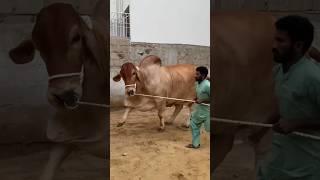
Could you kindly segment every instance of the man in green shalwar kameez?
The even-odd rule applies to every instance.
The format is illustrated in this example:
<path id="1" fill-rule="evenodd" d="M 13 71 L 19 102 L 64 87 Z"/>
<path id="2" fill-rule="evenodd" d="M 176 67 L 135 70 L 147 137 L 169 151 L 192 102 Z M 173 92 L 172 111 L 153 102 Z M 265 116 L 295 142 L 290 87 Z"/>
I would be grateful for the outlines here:
<path id="1" fill-rule="evenodd" d="M 259 165 L 257 179 L 260 180 L 320 180 L 320 141 L 291 134 L 294 130 L 320 136 L 320 66 L 314 61 L 308 58 L 305 54 L 310 47 L 313 40 L 314 27 L 306 18 L 298 16 L 286 16 L 278 20 L 275 25 L 276 29 L 275 39 L 273 51 L 274 55 L 274 60 L 279 64 L 274 67 L 275 93 L 277 98 L 278 110 L 269 120 L 267 123 L 274 123 L 274 131 L 271 152 L 264 162 Z"/>
<path id="2" fill-rule="evenodd" d="M 210 132 L 210 107 L 200 103 L 204 103 L 209 104 L 210 102 L 210 81 L 205 78 L 207 78 L 208 70 L 206 67 L 201 66 L 196 68 L 196 74 L 195 78 L 197 82 L 196 83 L 196 103 L 195 108 L 191 115 L 190 124 L 192 132 L 192 144 L 187 145 L 186 147 L 191 148 L 195 148 L 195 149 L 200 147 L 200 130 L 203 123 L 204 127 L 207 132 Z"/>

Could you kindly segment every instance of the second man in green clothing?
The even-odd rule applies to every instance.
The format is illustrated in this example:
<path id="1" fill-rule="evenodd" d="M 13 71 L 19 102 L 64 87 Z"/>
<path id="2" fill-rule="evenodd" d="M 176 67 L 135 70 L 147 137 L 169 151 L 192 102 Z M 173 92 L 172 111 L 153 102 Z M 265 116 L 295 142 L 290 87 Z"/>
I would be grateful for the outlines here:
<path id="1" fill-rule="evenodd" d="M 200 147 L 200 129 L 203 123 L 204 125 L 205 131 L 210 132 L 210 106 L 205 105 L 200 103 L 210 104 L 210 82 L 211 81 L 207 80 L 208 70 L 206 67 L 200 66 L 196 68 L 196 73 L 195 77 L 196 81 L 197 81 L 195 86 L 196 88 L 196 103 L 197 103 L 194 110 L 191 115 L 190 126 L 191 124 L 192 136 L 192 144 L 187 145 L 186 147 L 191 148 L 195 148 L 195 149 Z"/>
<path id="2" fill-rule="evenodd" d="M 291 134 L 294 131 L 299 131 L 318 136 L 320 135 L 320 66 L 310 59 L 305 55 L 311 44 L 313 39 L 314 28 L 307 18 L 299 16 L 287 16 L 279 19 L 276 23 L 276 32 L 273 52 L 275 61 L 279 63 L 274 69 L 275 91 L 279 108 L 272 118 L 266 123 L 274 123 L 274 132 L 272 142 L 272 149 L 269 156 L 264 163 L 260 164 L 257 179 L 262 180 L 316 180 L 320 179 L 320 141 Z"/>

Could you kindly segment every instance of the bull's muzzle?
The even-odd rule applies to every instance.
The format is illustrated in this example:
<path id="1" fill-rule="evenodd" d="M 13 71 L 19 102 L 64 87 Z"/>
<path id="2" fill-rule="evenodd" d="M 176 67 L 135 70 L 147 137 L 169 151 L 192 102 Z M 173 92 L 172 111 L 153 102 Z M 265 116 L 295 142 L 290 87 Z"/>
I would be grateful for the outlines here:
<path id="1" fill-rule="evenodd" d="M 126 91 L 127 89 L 127 94 L 130 96 L 134 96 L 136 88 L 136 84 L 127 84 L 126 86 L 125 84 Z"/>
<path id="2" fill-rule="evenodd" d="M 134 96 L 134 90 L 128 90 L 127 93 L 129 96 Z"/>
<path id="3" fill-rule="evenodd" d="M 63 102 L 65 107 L 69 109 L 74 109 L 78 107 L 79 97 L 79 95 L 73 91 L 70 91 L 66 92 L 60 96 L 60 98 Z"/>

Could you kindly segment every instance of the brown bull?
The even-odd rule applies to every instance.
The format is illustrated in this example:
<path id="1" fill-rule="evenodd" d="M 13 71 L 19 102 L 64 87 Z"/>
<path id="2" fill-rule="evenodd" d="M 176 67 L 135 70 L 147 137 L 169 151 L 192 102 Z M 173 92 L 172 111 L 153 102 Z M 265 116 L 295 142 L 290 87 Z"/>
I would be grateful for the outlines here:
<path id="1" fill-rule="evenodd" d="M 123 79 L 126 86 L 126 92 L 127 94 L 125 98 L 124 104 L 126 108 L 123 118 L 119 121 L 118 126 L 122 126 L 125 122 L 130 111 L 134 109 L 142 111 L 148 111 L 153 109 L 157 109 L 160 120 L 160 126 L 159 130 L 164 130 L 165 127 L 164 112 L 167 106 L 175 105 L 175 110 L 167 123 L 171 125 L 177 116 L 182 109 L 184 104 L 188 106 L 191 113 L 192 103 L 188 102 L 146 97 L 134 95 L 137 94 L 142 94 L 158 96 L 191 100 L 195 99 L 195 66 L 190 64 L 182 64 L 166 66 L 162 66 L 160 58 L 153 55 L 151 55 L 146 57 L 141 61 L 139 67 L 131 63 L 126 63 L 122 65 L 120 73 L 113 78 L 114 81 L 119 81 Z M 189 126 L 189 118 L 187 118 L 185 126 Z"/>
<path id="2" fill-rule="evenodd" d="M 49 160 L 41 177 L 42 180 L 52 180 L 56 170 L 61 163 L 74 148 L 76 146 L 100 157 L 105 158 L 106 151 L 105 150 L 105 136 L 107 115 L 107 110 L 103 108 L 81 105 L 77 108 L 79 100 L 92 103 L 107 104 L 107 99 L 109 90 L 108 86 L 109 74 L 107 71 L 108 59 L 106 46 L 109 41 L 109 35 L 106 34 L 107 30 L 107 22 L 106 11 L 107 5 L 105 0 L 101 0 L 96 6 L 92 19 L 92 29 L 90 29 L 71 5 L 62 3 L 56 3 L 48 6 L 42 9 L 37 16 L 36 20 L 32 33 L 32 37 L 23 41 L 9 52 L 11 59 L 18 64 L 23 64 L 32 61 L 36 50 L 40 51 L 40 55 L 44 62 L 49 76 L 48 84 L 48 100 L 57 110 L 54 117 L 49 120 L 47 134 L 49 139 L 58 143 L 51 151 Z"/>
<path id="3" fill-rule="evenodd" d="M 214 69 L 213 72 L 214 81 L 213 98 L 214 107 L 213 112 L 213 117 L 231 119 L 243 121 L 262 122 L 272 115 L 276 107 L 274 94 L 272 74 L 273 60 L 272 48 L 275 30 L 274 23 L 276 19 L 271 15 L 266 13 L 244 12 L 216 12 L 211 14 L 211 34 L 213 37 L 213 48 L 211 48 L 212 60 Z M 223 123 L 213 122 L 212 140 L 213 140 L 212 146 L 213 164 L 210 166 L 215 170 L 231 150 L 236 133 L 240 130 L 242 126 Z M 309 56 L 319 61 L 320 53 L 313 46 L 309 52 Z M 254 145 L 256 154 L 265 145 L 260 142 Z"/>

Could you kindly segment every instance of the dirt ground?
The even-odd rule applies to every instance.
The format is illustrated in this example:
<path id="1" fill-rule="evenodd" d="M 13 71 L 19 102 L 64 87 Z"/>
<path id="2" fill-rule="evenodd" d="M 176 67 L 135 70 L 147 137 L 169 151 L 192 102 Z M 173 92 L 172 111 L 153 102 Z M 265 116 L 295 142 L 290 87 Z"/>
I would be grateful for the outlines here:
<path id="1" fill-rule="evenodd" d="M 30 144 L 28 145 L 22 144 L 0 145 L 1 154 L 0 155 L 0 180 L 37 180 L 43 168 L 46 163 L 49 153 L 49 149 L 52 144 L 44 143 L 39 143 L 35 144 Z M 84 152 L 78 151 L 71 154 L 64 162 L 61 167 L 57 172 L 55 180 L 106 180 L 105 164 L 103 160 L 89 155 Z"/>
<path id="2" fill-rule="evenodd" d="M 187 111 L 185 108 L 173 125 L 167 126 L 165 132 L 157 132 L 159 121 L 156 112 L 141 112 L 133 111 L 129 117 L 127 123 L 122 127 L 116 127 L 117 121 L 123 115 L 124 109 L 113 109 L 111 112 L 111 122 L 110 133 L 111 147 L 110 174 L 111 180 L 186 180 L 210 180 L 210 135 L 203 130 L 201 136 L 201 148 L 196 150 L 188 149 L 183 147 L 191 141 L 191 131 L 179 128 L 187 116 Z M 0 144 L 0 180 L 37 180 L 47 160 L 49 153 L 49 149 L 52 144 L 46 143 L 34 143 L 30 144 Z M 85 152 L 79 151 L 72 153 L 64 162 L 61 167 L 57 172 L 55 180 L 106 180 L 106 164 L 103 160 L 90 155 Z M 252 149 L 245 143 L 237 141 L 232 152 L 227 157 L 223 164 L 218 168 L 215 174 L 211 179 L 222 180 L 249 180 L 253 172 L 253 166 Z"/>
<path id="3" fill-rule="evenodd" d="M 203 130 L 201 136 L 201 148 L 197 150 L 185 148 L 185 145 L 191 142 L 191 131 L 179 128 L 187 116 L 188 109 L 183 109 L 182 113 L 177 118 L 174 124 L 166 126 L 165 132 L 158 132 L 159 122 L 156 111 L 148 112 L 143 112 L 133 111 L 129 116 L 126 124 L 121 127 L 116 127 L 117 122 L 122 116 L 124 109 L 118 110 L 111 110 L 111 124 L 110 130 L 111 150 L 111 167 L 110 171 L 111 175 L 111 180 L 210 180 L 210 135 Z M 173 111 L 171 108 L 167 114 Z"/>
<path id="4" fill-rule="evenodd" d="M 216 180 L 251 180 L 253 179 L 255 174 L 254 171 L 254 166 L 253 149 L 246 143 L 237 140 L 234 145 L 234 147 L 232 151 L 228 154 L 224 162 L 219 167 L 211 178 L 211 179 Z"/>

